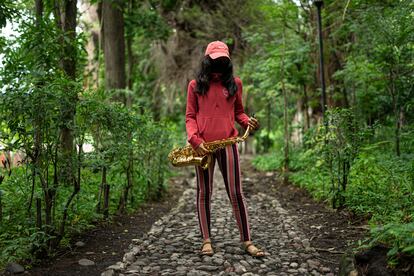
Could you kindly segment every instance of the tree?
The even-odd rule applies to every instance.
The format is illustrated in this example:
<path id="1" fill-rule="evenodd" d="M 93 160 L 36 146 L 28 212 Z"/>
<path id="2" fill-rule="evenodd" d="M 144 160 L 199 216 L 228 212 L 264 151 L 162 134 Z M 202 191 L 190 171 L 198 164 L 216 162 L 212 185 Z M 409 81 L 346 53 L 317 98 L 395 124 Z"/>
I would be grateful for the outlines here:
<path id="1" fill-rule="evenodd" d="M 54 9 L 54 13 L 56 24 L 62 33 L 59 40 L 62 46 L 61 66 L 69 81 L 66 83 L 66 98 L 61 107 L 61 111 L 62 123 L 60 132 L 61 152 L 61 179 L 64 185 L 73 185 L 73 191 L 67 200 L 65 206 L 57 240 L 57 244 L 63 236 L 69 207 L 73 199 L 78 193 L 80 189 L 80 184 L 75 176 L 75 163 L 74 128 L 74 121 L 76 106 L 78 99 L 77 91 L 75 85 L 77 74 L 76 68 L 77 66 L 76 23 L 77 11 L 77 0 L 65 0 L 63 1 L 53 0 Z"/>
<path id="2" fill-rule="evenodd" d="M 106 91 L 112 94 L 112 99 L 121 102 L 125 105 L 127 104 L 127 99 L 123 90 L 126 88 L 126 72 L 125 68 L 126 64 L 125 51 L 124 22 L 123 7 L 123 0 L 116 0 L 114 1 L 103 1 L 102 6 L 101 23 L 102 21 L 102 32 L 103 50 L 105 62 L 105 87 Z M 106 178 L 108 166 L 104 163 L 102 170 L 102 185 L 104 196 L 104 214 L 106 218 L 108 216 L 109 198 L 109 185 Z"/>
<path id="3" fill-rule="evenodd" d="M 105 87 L 107 91 L 114 94 L 113 99 L 126 104 L 126 99 L 122 90 L 126 88 L 126 69 L 125 42 L 124 29 L 123 0 L 115 0 L 113 1 L 103 1 L 102 4 L 102 15 L 101 13 L 103 50 L 105 62 Z"/>

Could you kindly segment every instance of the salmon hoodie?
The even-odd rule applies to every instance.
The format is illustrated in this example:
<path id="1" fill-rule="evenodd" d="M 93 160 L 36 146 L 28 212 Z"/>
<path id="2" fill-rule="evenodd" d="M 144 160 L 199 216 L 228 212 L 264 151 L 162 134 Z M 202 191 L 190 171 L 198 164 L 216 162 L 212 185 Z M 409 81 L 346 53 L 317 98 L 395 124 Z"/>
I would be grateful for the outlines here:
<path id="1" fill-rule="evenodd" d="M 238 135 L 238 131 L 235 127 L 235 121 L 241 125 L 245 130 L 248 126 L 249 116 L 245 114 L 242 102 L 242 82 L 239 77 L 235 77 L 235 81 L 237 86 L 237 90 L 235 96 L 230 96 L 228 90 L 221 84 L 220 73 L 212 73 L 209 90 L 205 95 L 201 95 L 195 92 L 196 86 L 196 80 L 191 80 L 188 85 L 187 92 L 186 119 L 187 140 L 195 150 L 202 142 L 208 142 L 233 137 Z"/>

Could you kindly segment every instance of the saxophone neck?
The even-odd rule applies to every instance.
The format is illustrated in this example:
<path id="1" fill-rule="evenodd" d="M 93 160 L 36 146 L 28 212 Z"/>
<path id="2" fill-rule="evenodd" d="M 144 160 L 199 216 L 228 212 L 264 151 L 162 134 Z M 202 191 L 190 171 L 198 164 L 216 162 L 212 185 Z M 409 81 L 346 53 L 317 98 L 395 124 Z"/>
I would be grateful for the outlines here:
<path id="1" fill-rule="evenodd" d="M 248 126 L 245 132 L 241 138 L 243 141 L 249 136 L 250 130 L 250 126 Z"/>
<path id="2" fill-rule="evenodd" d="M 248 127 L 247 127 L 245 132 L 242 137 L 239 137 L 243 140 L 242 141 L 246 140 L 249 135 L 251 129 L 249 124 Z M 255 118 L 255 114 L 253 113 L 251 117 L 254 118 Z"/>

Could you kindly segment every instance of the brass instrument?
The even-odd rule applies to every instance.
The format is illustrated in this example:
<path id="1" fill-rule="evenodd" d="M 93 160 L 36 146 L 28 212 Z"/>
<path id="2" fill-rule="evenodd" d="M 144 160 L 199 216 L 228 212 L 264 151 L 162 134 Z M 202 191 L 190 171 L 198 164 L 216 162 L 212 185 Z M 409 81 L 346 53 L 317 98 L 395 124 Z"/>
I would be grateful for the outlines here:
<path id="1" fill-rule="evenodd" d="M 173 149 L 169 154 L 168 157 L 173 166 L 178 167 L 193 165 L 197 165 L 202 167 L 203 169 L 207 169 L 212 159 L 212 153 L 229 145 L 245 141 L 249 134 L 250 130 L 250 126 L 248 126 L 243 136 L 239 137 L 232 137 L 225 139 L 218 140 L 209 142 L 205 142 L 204 144 L 209 153 L 203 156 L 197 156 L 191 145 L 186 146 Z"/>

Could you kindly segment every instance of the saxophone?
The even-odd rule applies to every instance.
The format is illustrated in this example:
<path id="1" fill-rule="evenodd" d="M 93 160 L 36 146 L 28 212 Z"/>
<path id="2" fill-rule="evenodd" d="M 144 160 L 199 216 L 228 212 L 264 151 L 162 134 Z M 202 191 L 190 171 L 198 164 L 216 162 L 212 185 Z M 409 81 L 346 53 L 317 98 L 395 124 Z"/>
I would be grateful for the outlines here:
<path id="1" fill-rule="evenodd" d="M 212 159 L 212 154 L 216 151 L 220 149 L 224 148 L 229 145 L 245 141 L 249 135 L 250 129 L 249 125 L 242 137 L 232 137 L 225 139 L 218 140 L 209 142 L 205 142 L 204 144 L 209 153 L 203 156 L 197 156 L 196 153 L 190 145 L 173 149 L 168 155 L 168 158 L 174 167 L 179 167 L 193 165 L 197 165 L 202 167 L 203 169 L 207 169 Z"/>

